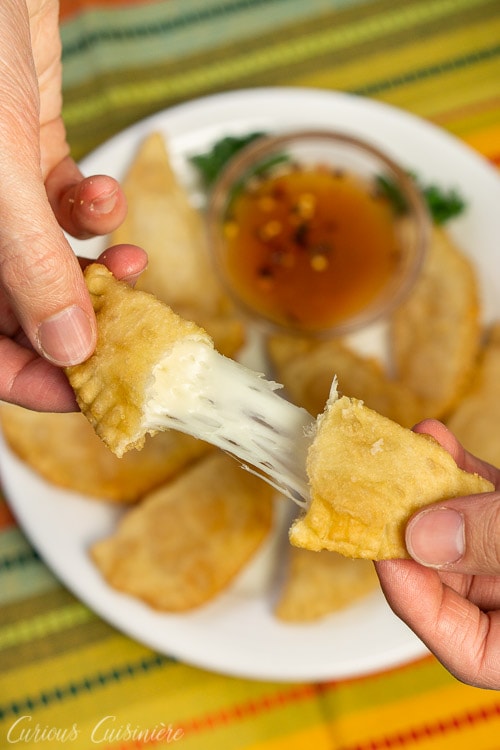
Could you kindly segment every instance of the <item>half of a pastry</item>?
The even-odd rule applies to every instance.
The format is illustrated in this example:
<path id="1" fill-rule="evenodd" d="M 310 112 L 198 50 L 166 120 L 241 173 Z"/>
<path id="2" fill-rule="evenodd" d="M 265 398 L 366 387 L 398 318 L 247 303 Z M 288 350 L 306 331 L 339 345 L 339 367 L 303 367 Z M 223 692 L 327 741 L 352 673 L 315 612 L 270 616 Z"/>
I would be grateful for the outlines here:
<path id="1" fill-rule="evenodd" d="M 300 503 L 308 497 L 308 485 L 305 466 L 313 420 L 306 410 L 295 407 L 275 392 L 280 386 L 217 352 L 210 337 L 202 328 L 181 318 L 156 298 L 115 279 L 103 265 L 91 264 L 84 273 L 98 322 L 98 340 L 94 354 L 85 362 L 66 370 L 80 407 L 100 437 L 116 455 L 121 456 L 131 448 L 142 448 L 146 435 L 169 429 L 175 429 L 210 443 L 237 457 L 244 466 L 262 475 L 281 492 Z"/>
<path id="2" fill-rule="evenodd" d="M 456 497 L 484 493 L 495 489 L 484 477 L 466 472 L 459 468 L 450 454 L 432 437 L 409 430 L 365 406 L 362 401 L 338 395 L 335 380 L 325 412 L 318 418 L 316 432 L 307 458 L 307 469 L 311 490 L 311 500 L 306 513 L 293 524 L 290 530 L 290 541 L 296 546 L 317 551 L 326 549 L 354 558 L 383 559 L 408 557 L 404 537 L 407 522 L 416 511 L 427 505 Z"/>

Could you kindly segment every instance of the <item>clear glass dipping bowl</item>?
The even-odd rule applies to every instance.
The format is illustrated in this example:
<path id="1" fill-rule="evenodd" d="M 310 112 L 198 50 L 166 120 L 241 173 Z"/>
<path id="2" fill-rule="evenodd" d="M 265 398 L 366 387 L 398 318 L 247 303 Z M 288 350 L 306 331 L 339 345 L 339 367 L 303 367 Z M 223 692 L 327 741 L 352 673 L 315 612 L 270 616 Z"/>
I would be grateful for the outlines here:
<path id="1" fill-rule="evenodd" d="M 246 317 L 270 332 L 285 332 L 316 337 L 330 337 L 351 333 L 388 316 L 406 297 L 418 277 L 429 241 L 430 221 L 425 203 L 412 177 L 399 165 L 377 147 L 348 134 L 319 130 L 305 130 L 261 137 L 244 148 L 229 161 L 211 191 L 208 207 L 208 225 L 211 250 L 218 274 L 229 295 Z M 381 181 L 397 199 L 398 209 L 392 202 L 382 242 L 390 235 L 386 257 L 378 263 L 370 247 L 374 228 L 380 226 L 380 215 L 372 216 L 372 208 L 388 217 L 387 191 L 381 189 Z M 258 208 L 259 215 L 247 233 L 236 208 L 244 193 Z M 350 209 L 344 198 L 346 180 L 355 183 L 365 195 L 359 205 L 368 206 L 368 214 L 358 208 Z M 267 221 L 265 212 L 281 194 L 287 194 L 287 206 L 279 217 L 271 212 Z M 315 195 L 310 186 L 326 179 L 335 183 L 337 192 L 331 198 L 323 189 Z M 352 246 L 343 257 L 336 238 L 350 234 L 354 237 Z M 290 195 L 279 186 L 284 180 L 302 181 Z M 288 307 L 277 312 L 273 307 L 281 293 L 288 301 Z M 258 234 L 260 246 L 265 241 L 269 260 L 264 260 L 254 241 Z M 332 314 L 315 316 L 314 309 L 331 305 Z M 304 172 L 320 173 L 320 177 L 309 178 L 301 194 Z M 287 264 L 296 268 L 294 289 L 286 268 Z M 256 285 L 260 296 L 267 295 L 263 305 L 254 298 Z M 376 285 L 370 293 L 356 291 L 357 285 L 364 290 L 370 284 Z M 344 311 L 335 308 L 345 297 Z M 253 262 L 255 273 L 246 273 Z M 307 289 L 299 286 L 307 278 Z M 352 286 L 352 300 L 347 300 Z M 312 238 L 308 248 L 306 237 Z"/>

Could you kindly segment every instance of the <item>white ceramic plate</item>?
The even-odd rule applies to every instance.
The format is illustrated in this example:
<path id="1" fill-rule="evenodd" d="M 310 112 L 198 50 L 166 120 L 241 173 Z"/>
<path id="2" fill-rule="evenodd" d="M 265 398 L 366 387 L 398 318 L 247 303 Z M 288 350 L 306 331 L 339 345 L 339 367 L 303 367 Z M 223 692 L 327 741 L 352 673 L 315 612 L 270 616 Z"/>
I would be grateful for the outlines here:
<path id="1" fill-rule="evenodd" d="M 64 584 L 89 607 L 120 630 L 156 650 L 202 668 L 241 677 L 283 681 L 317 681 L 350 677 L 388 668 L 424 655 L 427 651 L 418 639 L 394 616 L 378 591 L 351 607 L 316 624 L 298 626 L 281 624 L 272 616 L 273 564 L 277 549 L 270 543 L 230 588 L 209 605 L 193 613 L 180 616 L 160 614 L 131 598 L 117 593 L 105 584 L 86 554 L 90 544 L 112 530 L 120 511 L 115 507 L 64 491 L 45 482 L 17 460 L 2 442 L 0 446 L 0 468 L 5 492 L 22 526 L 41 556 Z M 339 93 L 299 89 L 256 89 L 212 96 L 163 111 L 127 129 L 93 152 L 81 165 L 86 173 L 107 173 L 121 178 L 145 134 L 157 129 L 166 135 L 176 168 L 198 202 L 203 199 L 196 186 L 196 176 L 185 157 L 205 150 L 217 139 L 228 134 L 312 126 L 344 130 L 372 141 L 427 181 L 435 181 L 443 187 L 458 187 L 468 202 L 468 212 L 450 227 L 466 251 L 477 261 L 486 320 L 500 314 L 500 267 L 496 268 L 500 233 L 500 181 L 496 172 L 476 154 L 441 130 L 408 114 L 376 102 Z M 77 253 L 94 257 L 104 245 L 101 240 L 72 243 Z"/>

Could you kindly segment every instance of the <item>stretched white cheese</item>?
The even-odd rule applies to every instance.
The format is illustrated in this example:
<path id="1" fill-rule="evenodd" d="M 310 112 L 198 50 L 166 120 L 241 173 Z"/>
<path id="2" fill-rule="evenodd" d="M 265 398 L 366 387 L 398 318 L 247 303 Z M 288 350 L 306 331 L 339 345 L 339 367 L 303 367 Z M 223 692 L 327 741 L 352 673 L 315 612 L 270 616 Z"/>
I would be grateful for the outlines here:
<path id="1" fill-rule="evenodd" d="M 188 339 L 178 341 L 167 356 L 155 365 L 144 405 L 142 428 L 145 432 L 172 429 L 187 433 L 208 442 L 237 457 L 247 469 L 251 467 L 282 492 L 300 502 L 307 498 L 306 455 L 310 442 L 314 421 L 308 412 L 291 404 L 276 393 L 281 386 L 266 379 L 261 375 L 222 355 L 202 342 Z"/>

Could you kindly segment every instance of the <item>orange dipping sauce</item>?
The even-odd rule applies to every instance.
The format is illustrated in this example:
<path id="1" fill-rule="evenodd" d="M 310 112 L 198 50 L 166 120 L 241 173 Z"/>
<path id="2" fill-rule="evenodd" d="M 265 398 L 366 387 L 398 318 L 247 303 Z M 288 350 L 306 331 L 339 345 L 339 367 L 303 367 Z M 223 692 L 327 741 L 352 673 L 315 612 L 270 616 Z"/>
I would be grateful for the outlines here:
<path id="1" fill-rule="evenodd" d="M 387 199 L 352 174 L 319 167 L 283 168 L 262 178 L 252 178 L 244 188 L 235 193 L 224 221 L 224 252 L 221 260 L 236 292 L 247 307 L 277 324 L 311 332 L 327 329 L 360 312 L 377 298 L 393 275 L 401 257 L 400 240 L 393 208 Z"/>

